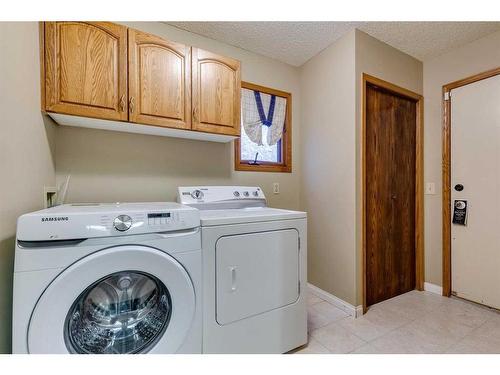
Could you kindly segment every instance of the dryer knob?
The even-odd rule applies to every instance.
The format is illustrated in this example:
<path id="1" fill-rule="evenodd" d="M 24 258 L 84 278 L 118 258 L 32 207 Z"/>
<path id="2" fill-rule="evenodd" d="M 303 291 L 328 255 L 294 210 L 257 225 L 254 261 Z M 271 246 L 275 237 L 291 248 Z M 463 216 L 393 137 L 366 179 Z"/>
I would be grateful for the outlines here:
<path id="1" fill-rule="evenodd" d="M 132 219 L 130 216 L 126 215 L 119 215 L 114 219 L 113 224 L 115 229 L 122 232 L 127 231 L 132 225 Z"/>
<path id="2" fill-rule="evenodd" d="M 191 193 L 191 196 L 196 199 L 202 199 L 204 195 L 202 191 L 198 189 L 197 189 L 195 190 Z"/>

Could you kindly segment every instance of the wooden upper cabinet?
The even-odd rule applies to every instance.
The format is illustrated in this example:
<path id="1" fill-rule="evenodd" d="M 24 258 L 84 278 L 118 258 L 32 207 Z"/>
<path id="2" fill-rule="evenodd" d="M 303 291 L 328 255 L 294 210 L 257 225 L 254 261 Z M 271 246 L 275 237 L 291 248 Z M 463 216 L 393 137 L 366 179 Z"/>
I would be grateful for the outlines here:
<path id="1" fill-rule="evenodd" d="M 240 107 L 241 83 L 241 70 L 239 61 L 218 55 L 201 49 L 192 48 L 192 105 L 193 109 L 192 124 L 193 130 L 230 135 L 240 135 Z"/>
<path id="2" fill-rule="evenodd" d="M 135 30 L 129 28 L 129 118 L 131 122 L 161 126 L 189 129 L 191 128 L 191 48 L 185 45 L 168 41 L 152 35 Z"/>
<path id="3" fill-rule="evenodd" d="M 114 120 L 162 127 L 192 130 L 223 135 L 240 136 L 240 112 L 241 70 L 239 61 L 178 43 L 169 41 L 156 36 L 109 22 L 76 22 L 41 22 L 41 41 L 42 109 L 49 112 L 108 120 Z"/>
<path id="4" fill-rule="evenodd" d="M 127 28 L 116 24 L 105 22 L 45 22 L 44 27 L 45 107 L 47 111 L 113 120 L 128 120 L 127 101 Z"/>

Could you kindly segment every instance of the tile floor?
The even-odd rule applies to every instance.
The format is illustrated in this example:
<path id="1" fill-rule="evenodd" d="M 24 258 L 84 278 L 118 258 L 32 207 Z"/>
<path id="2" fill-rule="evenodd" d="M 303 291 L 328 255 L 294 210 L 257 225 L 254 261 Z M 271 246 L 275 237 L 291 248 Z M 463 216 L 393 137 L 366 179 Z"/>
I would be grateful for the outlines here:
<path id="1" fill-rule="evenodd" d="M 447 298 L 427 292 L 413 291 L 372 306 L 364 316 L 355 319 L 336 307 L 314 295 L 310 294 L 308 300 L 308 318 L 309 344 L 294 352 L 302 354 L 342 353 L 372 354 L 401 353 L 500 353 L 500 312 L 454 298 Z"/>

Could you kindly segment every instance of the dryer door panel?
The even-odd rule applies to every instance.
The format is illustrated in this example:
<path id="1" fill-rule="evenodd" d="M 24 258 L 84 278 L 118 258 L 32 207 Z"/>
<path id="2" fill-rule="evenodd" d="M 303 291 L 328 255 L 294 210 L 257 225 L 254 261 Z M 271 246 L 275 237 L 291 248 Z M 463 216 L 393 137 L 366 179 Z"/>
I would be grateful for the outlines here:
<path id="1" fill-rule="evenodd" d="M 298 233 L 294 228 L 285 230 L 272 231 L 221 237 L 216 244 L 216 318 L 219 325 L 224 325 L 294 303 L 299 298 L 299 240 Z"/>

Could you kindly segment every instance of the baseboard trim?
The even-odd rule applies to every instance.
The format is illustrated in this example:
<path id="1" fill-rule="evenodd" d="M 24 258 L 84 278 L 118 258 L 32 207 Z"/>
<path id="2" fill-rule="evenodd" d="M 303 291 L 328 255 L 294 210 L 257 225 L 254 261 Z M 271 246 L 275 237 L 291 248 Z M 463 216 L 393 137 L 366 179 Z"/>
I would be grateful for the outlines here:
<path id="1" fill-rule="evenodd" d="M 442 291 L 443 291 L 442 287 L 431 283 L 425 282 L 424 283 L 424 290 L 435 294 L 442 295 Z"/>
<path id="2" fill-rule="evenodd" d="M 311 293 L 335 306 L 344 311 L 355 318 L 359 317 L 363 315 L 363 308 L 361 305 L 357 306 L 354 306 L 332 294 L 327 292 L 316 286 L 312 284 L 308 283 L 308 288 Z"/>
<path id="3" fill-rule="evenodd" d="M 353 317 L 357 318 L 360 317 L 364 314 L 363 310 L 363 306 L 361 305 L 359 305 L 355 307 L 355 316 Z"/>

